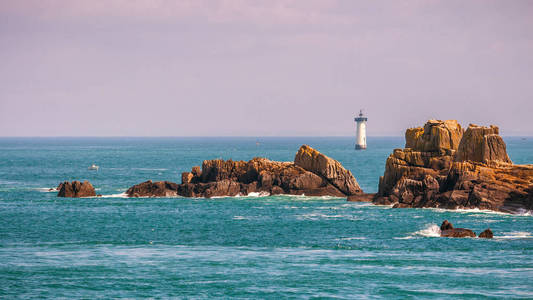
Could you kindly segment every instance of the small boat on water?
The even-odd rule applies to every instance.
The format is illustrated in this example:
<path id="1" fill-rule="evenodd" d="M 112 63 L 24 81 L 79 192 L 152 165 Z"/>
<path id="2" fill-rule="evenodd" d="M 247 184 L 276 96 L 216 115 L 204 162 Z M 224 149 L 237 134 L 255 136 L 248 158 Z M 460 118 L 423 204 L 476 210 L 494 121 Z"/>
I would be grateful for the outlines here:
<path id="1" fill-rule="evenodd" d="M 98 171 L 99 168 L 100 167 L 94 164 L 92 164 L 89 168 L 88 166 L 88 170 L 94 170 Z"/>

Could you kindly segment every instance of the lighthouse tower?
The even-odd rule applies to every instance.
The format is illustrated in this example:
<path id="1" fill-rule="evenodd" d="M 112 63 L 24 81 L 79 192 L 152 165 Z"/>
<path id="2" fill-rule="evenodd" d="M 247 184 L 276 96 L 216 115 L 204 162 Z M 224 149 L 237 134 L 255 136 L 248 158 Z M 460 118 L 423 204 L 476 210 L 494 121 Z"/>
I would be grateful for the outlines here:
<path id="1" fill-rule="evenodd" d="M 363 116 L 363 113 L 361 109 L 359 115 L 359 116 L 354 119 L 356 123 L 356 140 L 355 149 L 359 150 L 360 149 L 365 149 L 367 148 L 366 137 L 366 126 L 367 118 Z"/>

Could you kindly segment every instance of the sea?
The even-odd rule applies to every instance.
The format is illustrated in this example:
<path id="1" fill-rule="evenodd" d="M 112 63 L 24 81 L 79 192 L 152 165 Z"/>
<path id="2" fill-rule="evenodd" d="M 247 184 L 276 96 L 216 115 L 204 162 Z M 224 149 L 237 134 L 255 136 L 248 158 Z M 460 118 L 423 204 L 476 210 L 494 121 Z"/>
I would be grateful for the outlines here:
<path id="1" fill-rule="evenodd" d="M 181 182 L 181 174 L 208 159 L 248 160 L 258 156 L 280 161 L 292 161 L 300 145 L 306 144 L 339 161 L 352 172 L 365 192 L 376 192 L 379 178 L 383 174 L 386 159 L 393 149 L 404 147 L 404 137 L 368 137 L 368 150 L 355 151 L 353 137 L 311 137 L 65 138 L 0 138 L 0 299 L 25 298 L 185 298 L 189 299 L 236 298 L 277 298 L 424 299 L 474 299 L 533 298 L 533 216 L 530 211 L 515 215 L 479 210 L 399 209 L 367 203 L 347 202 L 345 198 L 296 196 L 267 196 L 255 194 L 238 197 L 204 198 L 127 198 L 124 193 L 130 186 L 150 179 Z M 89 180 L 96 188 L 99 198 L 59 198 L 56 191 L 48 191 L 64 180 Z M 516 163 L 533 163 L 533 137 L 504 137 L 510 157 Z M 490 226 L 495 239 L 463 238 L 439 238 L 439 225 L 447 219 L 457 227 L 469 228 L 478 233 Z M 92 163 L 101 167 L 98 171 L 87 170 Z"/>

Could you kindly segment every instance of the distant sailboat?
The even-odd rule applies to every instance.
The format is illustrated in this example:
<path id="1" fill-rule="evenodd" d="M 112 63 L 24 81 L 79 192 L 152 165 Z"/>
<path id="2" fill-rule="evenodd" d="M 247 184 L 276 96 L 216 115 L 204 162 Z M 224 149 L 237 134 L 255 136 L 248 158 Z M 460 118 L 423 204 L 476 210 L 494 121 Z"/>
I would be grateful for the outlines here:
<path id="1" fill-rule="evenodd" d="M 89 168 L 88 166 L 88 170 L 94 170 L 98 171 L 99 168 L 100 167 L 95 164 L 92 164 Z"/>

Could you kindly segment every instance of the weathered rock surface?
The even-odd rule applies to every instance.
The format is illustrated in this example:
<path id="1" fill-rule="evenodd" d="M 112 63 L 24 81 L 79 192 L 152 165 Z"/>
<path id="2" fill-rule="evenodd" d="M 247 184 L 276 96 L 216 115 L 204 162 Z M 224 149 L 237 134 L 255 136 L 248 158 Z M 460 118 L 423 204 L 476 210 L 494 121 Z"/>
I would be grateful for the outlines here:
<path id="1" fill-rule="evenodd" d="M 416 151 L 421 151 L 425 152 L 432 151 L 438 151 L 442 149 L 452 149 L 456 150 L 458 147 L 463 134 L 463 130 L 456 120 L 448 120 L 444 121 L 438 120 L 429 120 L 423 127 L 411 128 L 406 130 L 406 148 L 410 148 Z"/>
<path id="2" fill-rule="evenodd" d="M 485 163 L 495 162 L 512 163 L 507 154 L 506 150 L 506 146 L 503 140 L 499 135 L 499 128 L 496 126 L 484 127 L 472 124 L 471 123 L 459 145 L 457 154 L 455 160 L 459 162 L 465 161 L 469 161 Z"/>
<path id="3" fill-rule="evenodd" d="M 306 145 L 302 145 L 294 158 L 294 165 L 301 167 L 306 170 L 316 174 L 326 179 L 330 183 L 346 195 L 353 195 L 361 192 L 361 189 L 350 171 L 346 170 L 339 162 L 324 155 L 312 148 Z"/>
<path id="4" fill-rule="evenodd" d="M 78 181 L 74 181 L 70 182 L 66 181 L 59 184 L 57 188 L 58 192 L 58 197 L 68 197 L 72 198 L 87 197 L 92 197 L 96 196 L 95 189 L 90 182 L 86 181 L 82 182 Z"/>
<path id="5" fill-rule="evenodd" d="M 440 228 L 441 230 L 441 237 L 476 237 L 476 234 L 472 230 L 463 228 L 454 228 L 452 224 L 446 220 L 444 220 Z"/>
<path id="6" fill-rule="evenodd" d="M 406 134 L 406 148 L 394 150 L 387 160 L 384 174 L 380 179 L 378 192 L 373 201 L 377 204 L 391 204 L 395 207 L 439 207 L 452 209 L 461 208 L 477 208 L 508 212 L 517 212 L 533 210 L 533 165 L 514 165 L 508 157 L 503 139 L 498 135 L 499 130 L 497 126 L 483 127 L 471 124 L 463 134 L 460 125 L 455 121 L 438 121 L 430 120 L 423 128 L 407 129 Z"/>
<path id="7" fill-rule="evenodd" d="M 147 196 L 152 197 L 164 197 L 180 195 L 186 197 L 206 197 L 247 195 L 253 192 L 260 192 L 272 194 L 292 194 L 314 196 L 333 196 L 344 197 L 363 193 L 350 171 L 344 169 L 340 163 L 320 153 L 307 145 L 303 145 L 295 156 L 295 162 L 277 162 L 262 158 L 255 158 L 249 161 L 218 160 L 207 160 L 203 162 L 201 168 L 197 166 L 193 167 L 191 171 L 182 173 L 182 185 L 168 182 L 154 182 L 148 181 L 131 187 L 126 193 L 131 197 Z"/>

